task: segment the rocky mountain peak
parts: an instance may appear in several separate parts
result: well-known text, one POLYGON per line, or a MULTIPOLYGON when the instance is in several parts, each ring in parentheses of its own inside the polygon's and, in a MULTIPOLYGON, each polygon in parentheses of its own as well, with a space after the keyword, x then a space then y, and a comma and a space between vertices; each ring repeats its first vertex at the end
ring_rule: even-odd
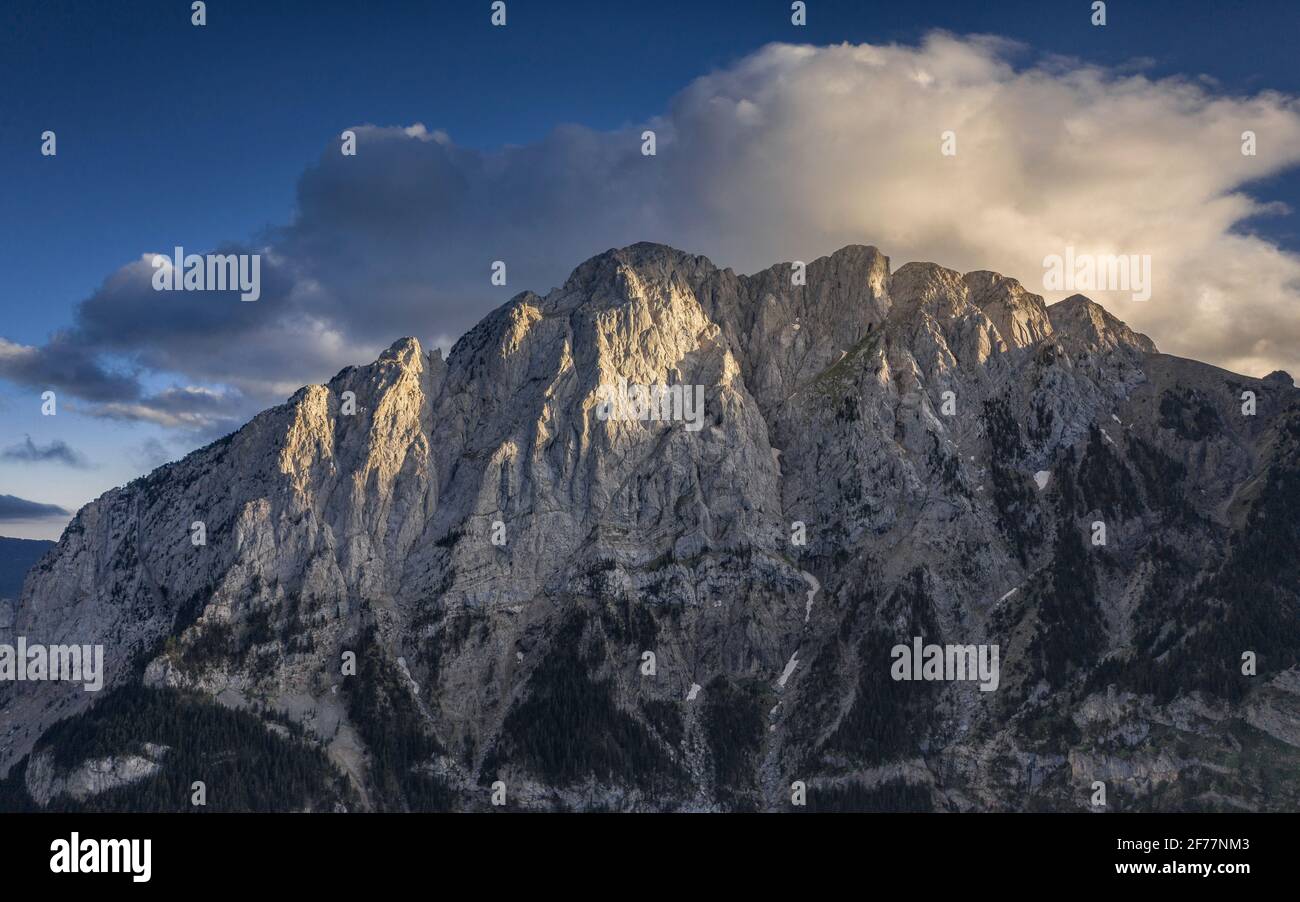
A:
POLYGON ((416 337, 407 336, 398 339, 377 358, 379 362, 392 360, 392 361, 408 365, 419 359, 424 354, 419 341, 416 337))
MULTIPOLYGON (((522 807, 781 808, 797 778, 830 808, 849 798, 943 808, 1081 808, 1098 778, 1125 800, 1193 798, 1199 773, 1217 774, 1206 797, 1263 808, 1277 801, 1223 762, 1249 756, 1269 787, 1292 787, 1300 765, 1300 685, 1284 676, 1297 665, 1295 493, 1300 471, 1293 434, 1300 404, 1288 377, 1255 380, 1165 355, 1098 305, 1078 295, 1049 307, 1012 277, 914 262, 895 271, 875 247, 853 245, 799 267, 787 262, 744 276, 664 245, 641 243, 594 256, 545 297, 524 291, 483 318, 443 360, 411 338, 256 417, 240 431, 86 505, 25 583, 10 632, 34 642, 101 642, 106 648, 106 736, 129 734, 110 714, 172 689, 301 730, 301 741, 344 777, 353 804, 368 808, 485 807, 483 787, 500 778, 522 807), (915 639, 999 646, 1005 666, 996 692, 957 682, 905 683, 890 679, 890 647, 915 639), (601 401, 628 384, 657 389, 661 403, 612 411, 601 401), (1147 737, 1176 728, 1204 761, 1174 762, 1147 737), (1258 645, 1260 676, 1242 682, 1237 635, 1258 645), (1258 394, 1255 413, 1241 414, 1243 385, 1258 394), (360 668, 341 675, 339 661, 352 651, 360 668)), ((48 749, 70 734, 49 727, 88 710, 89 694, 56 682, 0 683, 0 775, 17 766, 32 800, 55 792, 48 749)), ((175 748, 152 763, 161 771, 190 754, 164 718, 140 739, 175 748)), ((98 748, 86 767, 131 760, 139 748, 98 748)))
POLYGON ((621 248, 613 248, 591 258, 573 270, 560 291, 549 299, 558 301, 562 309, 577 303, 616 303, 629 293, 649 284, 698 286, 704 279, 716 272, 716 267, 707 258, 689 254, 666 245, 649 242, 641 242, 621 248))
POLYGON ((1105 351, 1125 348, 1142 353, 1158 353, 1156 346, 1150 338, 1134 331, 1100 305, 1080 294, 1075 294, 1047 308, 1048 317, 1060 338, 1074 347, 1105 351))
POLYGON ((967 287, 971 302, 980 308, 995 324, 1004 340, 1016 347, 1025 347, 1046 340, 1052 334, 1052 326, 1042 297, 1026 290, 1018 280, 991 271, 974 271, 963 275, 963 282, 967 287))
POLYGON ((910 262, 895 271, 890 280, 889 288, 894 308, 894 315, 898 318, 911 317, 918 313, 923 313, 939 320, 951 320, 964 313, 968 302, 968 293, 963 282, 962 273, 929 262, 910 262))

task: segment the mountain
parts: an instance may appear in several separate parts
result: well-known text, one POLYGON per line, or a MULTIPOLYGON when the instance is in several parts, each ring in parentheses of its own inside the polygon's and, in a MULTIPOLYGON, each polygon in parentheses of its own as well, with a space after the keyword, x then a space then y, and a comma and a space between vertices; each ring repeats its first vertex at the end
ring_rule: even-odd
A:
POLYGON ((489 809, 496 798, 523 809, 710 810, 1089 810, 1103 785, 1107 809, 1294 809, 1300 802, 1300 505, 1300 394, 1285 373, 1258 380, 1160 353, 1151 341, 1081 295, 1050 306, 1011 277, 913 262, 896 270, 875 247, 850 246, 799 270, 785 263, 747 277, 669 247, 643 243, 595 256, 544 297, 525 291, 487 316, 443 357, 402 338, 373 363, 304 389, 226 438, 86 505, 26 582, 11 634, 37 643, 103 643, 108 686, 99 694, 54 681, 0 685, 0 806, 188 809, 192 780, 204 780, 212 808, 489 809), (895 679, 899 651, 917 641, 997 655, 996 679, 895 679), (678 386, 665 409, 678 420, 631 419, 635 406, 608 404, 610 386, 678 386))
POLYGON ((55 543, 50 541, 10 538, 0 536, 0 599, 9 598, 16 598, 21 591, 23 580, 29 568, 41 558, 55 543))

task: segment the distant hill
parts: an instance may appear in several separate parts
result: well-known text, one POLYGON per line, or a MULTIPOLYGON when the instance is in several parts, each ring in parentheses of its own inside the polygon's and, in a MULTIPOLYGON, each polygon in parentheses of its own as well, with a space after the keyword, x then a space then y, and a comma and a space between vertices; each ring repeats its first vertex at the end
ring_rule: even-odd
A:
POLYGON ((52 541, 42 540, 34 540, 0 537, 0 598, 16 598, 20 593, 24 577, 29 569, 56 543, 52 541))

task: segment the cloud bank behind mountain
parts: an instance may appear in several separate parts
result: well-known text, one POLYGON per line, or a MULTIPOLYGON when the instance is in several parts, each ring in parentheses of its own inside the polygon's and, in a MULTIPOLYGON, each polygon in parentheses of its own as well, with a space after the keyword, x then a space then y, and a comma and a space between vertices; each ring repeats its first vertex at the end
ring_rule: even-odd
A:
POLYGON ((917 46, 768 46, 686 86, 657 118, 610 132, 562 126, 537 143, 486 152, 463 147, 437 128, 357 125, 357 156, 342 156, 336 135, 300 179, 295 219, 250 241, 185 250, 263 253, 261 301, 241 304, 236 293, 160 293, 151 289, 152 257, 173 248, 144 248, 79 306, 75 320, 39 348, 0 339, 0 376, 22 385, 70 392, 83 412, 215 435, 306 383, 373 356, 399 335, 446 347, 490 309, 524 288, 543 291, 563 281, 573 261, 641 239, 672 244, 745 272, 778 260, 812 260, 849 243, 876 244, 898 264, 914 259, 1005 272, 1054 301, 1071 292, 1043 292, 1043 259, 1053 253, 1140 254, 1152 257, 1152 298, 1138 303, 1126 293, 1087 292, 1166 351, 1258 376, 1279 368, 1300 372, 1300 258, 1250 231, 1258 217, 1290 214, 1250 189, 1300 161, 1300 101, 1277 93, 1225 97, 1208 79, 1158 79, 1057 58, 1029 59, 1026 49, 995 37, 931 34, 917 46), (495 260, 507 263, 508 285, 488 283, 495 260), (643 130, 656 131, 657 154, 642 155, 643 130), (1257 155, 1242 155, 1242 133, 1256 135, 1257 155), (943 132, 955 134, 956 155, 941 154, 943 132))

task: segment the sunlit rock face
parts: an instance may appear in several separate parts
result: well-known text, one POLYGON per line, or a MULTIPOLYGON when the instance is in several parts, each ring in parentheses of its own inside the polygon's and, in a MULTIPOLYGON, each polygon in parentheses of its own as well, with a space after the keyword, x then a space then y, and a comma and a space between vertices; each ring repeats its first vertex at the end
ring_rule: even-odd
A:
MULTIPOLYGON (((1153 343, 1081 295, 1048 307, 1013 278, 913 262, 896 270, 876 248, 851 246, 819 260, 741 276, 673 248, 641 243, 590 259, 545 298, 526 291, 485 318, 443 360, 411 338, 258 416, 237 433, 88 504, 26 581, 9 633, 32 642, 104 644, 108 693, 139 684, 246 711, 327 758, 339 784, 310 803, 345 808, 488 808, 499 780, 512 807, 787 811, 798 780, 811 808, 1088 809, 1101 780, 1110 808, 1294 808, 1300 800, 1297 556, 1300 540, 1300 400, 1285 373, 1260 381, 1158 353, 1153 343), (963 679, 895 680, 892 650, 913 641, 999 649, 996 689, 963 679), (662 407, 610 415, 611 390, 664 388, 662 407)), ((142 785, 175 758, 124 747, 54 771, 49 749, 78 758, 55 723, 84 717, 97 696, 69 683, 0 683, 0 771, 23 771, 46 805, 61 786, 142 785)))

